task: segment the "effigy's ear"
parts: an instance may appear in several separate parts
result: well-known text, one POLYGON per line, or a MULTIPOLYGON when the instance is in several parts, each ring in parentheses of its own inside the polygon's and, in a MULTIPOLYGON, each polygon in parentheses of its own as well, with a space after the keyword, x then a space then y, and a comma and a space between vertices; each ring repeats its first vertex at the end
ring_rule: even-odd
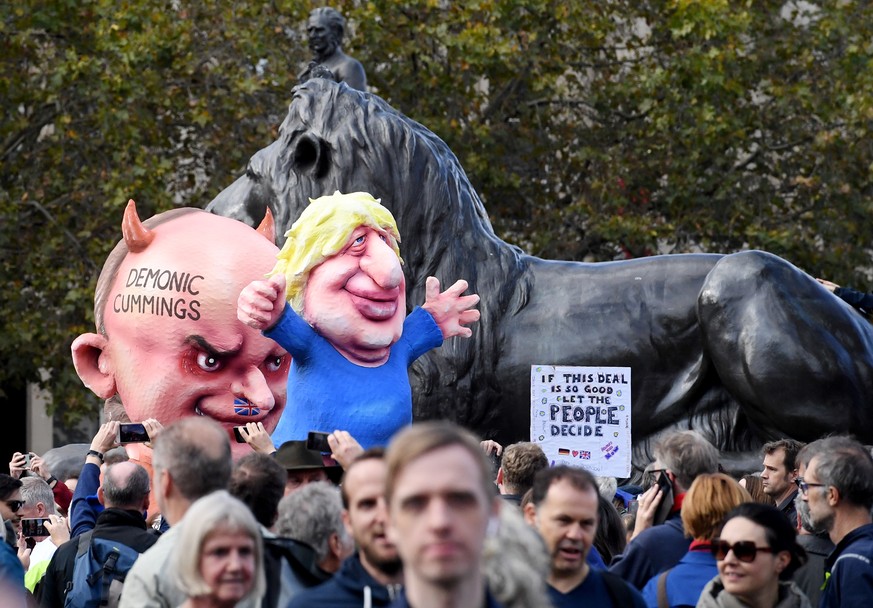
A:
POLYGON ((88 333, 78 336, 72 343, 72 356, 75 369, 83 384, 101 398, 108 399, 116 394, 117 390, 114 375, 109 360, 109 355, 105 352, 108 342, 105 336, 94 333, 88 333))
POLYGON ((137 213, 135 201, 130 199, 125 210, 122 223, 122 232, 129 251, 136 253, 144 250, 154 240, 154 232, 145 227, 142 223, 137 213))
POLYGON ((271 243, 275 244, 275 224, 273 215, 269 207, 266 207, 265 215, 261 222, 255 230, 266 237, 271 243))

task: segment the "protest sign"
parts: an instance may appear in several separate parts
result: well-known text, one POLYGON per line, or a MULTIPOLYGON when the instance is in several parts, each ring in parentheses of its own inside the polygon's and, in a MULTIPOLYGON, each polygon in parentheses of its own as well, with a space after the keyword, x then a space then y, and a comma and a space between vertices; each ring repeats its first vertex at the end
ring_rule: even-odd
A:
POLYGON ((624 478, 630 475, 632 450, 631 419, 631 370, 627 367, 588 367, 533 365, 531 369, 531 440, 541 446, 552 465, 562 464, 584 468, 596 475, 624 478))

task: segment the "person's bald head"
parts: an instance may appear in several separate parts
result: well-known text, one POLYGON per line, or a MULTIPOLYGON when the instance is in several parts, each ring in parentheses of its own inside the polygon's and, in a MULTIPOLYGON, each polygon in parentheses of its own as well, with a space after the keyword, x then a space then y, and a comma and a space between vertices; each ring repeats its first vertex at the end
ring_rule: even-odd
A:
POLYGON ((101 490, 103 502, 106 507, 142 511, 147 507, 150 488, 150 482, 148 473, 142 466, 130 461, 123 461, 108 467, 104 475, 101 490))

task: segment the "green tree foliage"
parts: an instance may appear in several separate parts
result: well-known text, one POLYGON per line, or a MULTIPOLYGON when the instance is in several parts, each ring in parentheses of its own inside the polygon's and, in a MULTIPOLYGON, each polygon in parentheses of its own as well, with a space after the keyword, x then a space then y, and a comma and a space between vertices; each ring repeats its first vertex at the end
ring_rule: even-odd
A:
POLYGON ((120 216, 128 198, 136 199, 142 218, 177 205, 203 206, 243 170, 250 155, 272 139, 286 110, 298 65, 307 57, 297 28, 309 8, 300 4, 278 7, 258 2, 181 2, 94 0, 13 3, 3 8, 0 31, 4 52, 0 58, 0 91, 4 118, 0 132, 2 166, 0 204, 3 285, 0 349, 4 354, 0 385, 36 379, 39 367, 53 370, 49 385, 68 420, 85 411, 96 412, 97 402, 74 375, 69 347, 76 334, 93 330, 92 302, 96 276, 110 248, 120 237, 120 216))
MULTIPOLYGON (((871 195, 873 95, 873 5, 859 1, 795 2, 532 0, 370 0, 332 2, 349 19, 345 50, 364 63, 372 90, 440 135, 455 151, 485 201, 498 233, 533 253, 552 258, 600 260, 668 252, 764 249, 780 254, 811 273, 864 287, 871 279, 871 195)), ((302 27, 313 2, 56 0, 51 3, 25 2, 2 9, 0 83, 5 118, 0 126, 0 243, 4 281, 0 383, 35 378, 40 367, 53 369, 51 386, 65 413, 88 411, 96 402, 77 381, 68 357, 71 338, 92 326, 90 306, 96 272, 119 233, 120 212, 128 198, 136 198, 144 216, 177 205, 203 205, 241 173, 249 156, 274 139, 299 68, 309 58, 302 27)))

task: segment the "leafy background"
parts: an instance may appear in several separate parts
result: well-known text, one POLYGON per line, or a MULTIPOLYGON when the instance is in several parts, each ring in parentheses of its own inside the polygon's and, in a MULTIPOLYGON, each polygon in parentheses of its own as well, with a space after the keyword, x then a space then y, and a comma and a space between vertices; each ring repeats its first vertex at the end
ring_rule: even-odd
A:
MULTIPOLYGON (((344 49, 364 63, 372 91, 440 135, 457 154, 485 202, 498 234, 537 255, 549 258, 603 260, 692 251, 728 252, 754 247, 780 254, 810 273, 864 289, 871 281, 871 172, 873 168, 873 5, 862 1, 806 2, 532 0, 446 1, 343 0, 332 3, 349 19, 344 49)), ((76 378, 68 351, 73 337, 92 328, 92 289, 103 260, 118 237, 122 205, 134 197, 143 217, 178 205, 203 206, 243 171, 248 158, 275 138, 299 70, 309 57, 303 24, 314 3, 298 1, 27 0, 0 7, 0 96, 4 112, 0 128, 0 311, 0 385, 8 394, 47 369, 57 417, 66 423, 96 414, 100 403, 76 378)))

